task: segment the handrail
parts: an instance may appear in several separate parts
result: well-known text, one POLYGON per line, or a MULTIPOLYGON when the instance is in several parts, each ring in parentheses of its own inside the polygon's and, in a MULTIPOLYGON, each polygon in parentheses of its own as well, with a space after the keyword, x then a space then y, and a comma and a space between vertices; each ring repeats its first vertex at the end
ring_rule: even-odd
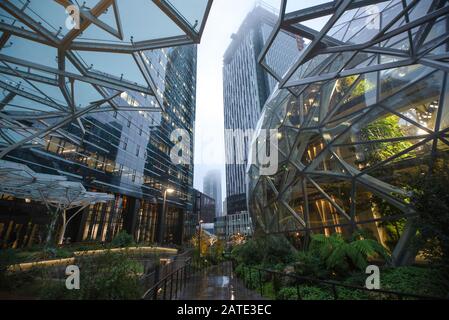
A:
MULTIPOLYGON (((338 293, 336 290, 337 287, 350 288, 348 289, 358 290, 371 293, 393 295, 397 296, 399 299, 406 298, 413 298, 425 300, 449 300, 447 297, 438 297, 408 293, 379 289, 370 289, 363 287, 347 284, 332 280, 326 280, 304 276, 300 276, 281 272, 273 270, 265 269, 257 267, 246 266, 242 265, 244 269, 257 270, 259 273, 259 281, 261 277, 260 272, 266 272, 271 274, 275 274, 284 277, 288 277, 293 278, 297 280, 304 281, 319 283, 320 284, 332 286, 334 299, 338 301, 338 293)), ((261 294, 263 293, 261 289, 261 294)), ((298 296, 299 299, 299 293, 298 296)))
POLYGON ((185 269, 186 267, 190 265, 191 259, 192 258, 188 258, 185 262, 186 263, 182 266, 176 269, 165 276, 157 282, 150 288, 146 291, 142 297, 142 299, 144 299, 152 292, 157 291, 157 289, 161 287, 161 284, 166 283, 168 279, 173 277, 174 274, 178 274, 179 272, 180 271, 185 269))
POLYGON ((163 297, 164 301, 167 297, 171 300, 174 297, 178 297, 178 293, 185 288, 187 284, 187 280, 192 276, 192 273, 201 270, 207 266, 202 259, 197 260, 191 257, 185 260, 182 266, 170 272, 157 282, 143 294, 142 299, 146 299, 149 298, 154 300, 158 300, 158 295, 162 289, 163 293, 163 297), (199 262, 199 266, 194 263, 195 261, 199 262), (194 270, 191 268, 194 267, 194 270))

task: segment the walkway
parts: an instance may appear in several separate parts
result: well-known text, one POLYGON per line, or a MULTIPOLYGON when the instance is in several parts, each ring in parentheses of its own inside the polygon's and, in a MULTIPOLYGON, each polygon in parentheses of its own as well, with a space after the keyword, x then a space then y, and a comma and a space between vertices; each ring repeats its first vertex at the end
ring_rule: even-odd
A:
POLYGON ((232 271, 232 267, 230 262, 226 262, 217 266, 213 266, 199 272, 191 277, 187 283, 186 287, 181 293, 178 299, 183 300, 261 300, 265 299, 257 293, 246 288, 240 280, 235 277, 232 271))

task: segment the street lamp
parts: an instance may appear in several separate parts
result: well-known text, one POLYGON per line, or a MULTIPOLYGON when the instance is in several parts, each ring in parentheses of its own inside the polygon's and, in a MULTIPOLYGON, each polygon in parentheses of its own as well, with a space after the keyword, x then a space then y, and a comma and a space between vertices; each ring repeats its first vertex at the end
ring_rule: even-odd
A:
POLYGON ((199 253, 199 257, 201 257, 201 251, 202 247, 201 244, 202 228, 202 223, 204 222, 203 220, 199 220, 199 234, 198 239, 199 253))
POLYGON ((175 190, 171 188, 167 188, 164 190, 163 197, 163 204, 161 218, 159 232, 159 240, 161 244, 163 243, 163 239, 164 235, 166 211, 166 206, 167 194, 170 194, 174 192, 175 190))

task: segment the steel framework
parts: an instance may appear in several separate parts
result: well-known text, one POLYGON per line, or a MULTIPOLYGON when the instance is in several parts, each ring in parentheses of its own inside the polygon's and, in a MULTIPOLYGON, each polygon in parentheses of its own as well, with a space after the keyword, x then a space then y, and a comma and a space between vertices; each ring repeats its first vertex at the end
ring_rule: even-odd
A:
MULTIPOLYGON (((15 149, 34 147, 43 143, 41 139, 54 131, 72 141, 77 140, 63 130, 67 124, 76 123, 84 133, 83 117, 91 113, 114 111, 138 111, 157 112, 162 110, 164 106, 157 93, 156 85, 145 63, 142 51, 189 44, 199 43, 213 0, 206 0, 189 4, 171 0, 156 0, 134 3, 117 0, 98 0, 90 9, 85 3, 77 8, 78 1, 66 0, 5 0, 1 0, 0 6, 0 89, 3 90, 0 96, 0 159, 15 149), (126 56, 131 57, 145 81, 142 85, 121 76, 114 76, 106 70, 96 70, 94 65, 88 65, 81 56, 80 52, 88 52, 126 56), (54 49, 57 66, 51 66, 15 56, 14 49, 20 41, 33 44, 37 50, 54 49), (136 92, 154 97, 154 105, 134 107, 122 103, 119 95, 126 91, 136 92), (67 13, 74 14, 74 10, 78 11, 79 21, 73 16, 74 28, 66 30, 63 23, 54 24, 69 17, 67 13), (82 106, 78 101, 81 96, 95 95, 101 98, 82 106), (134 15, 147 15, 149 20, 157 18, 160 24, 141 21, 136 25, 134 15), (155 29, 158 33, 145 38, 147 30, 155 29), (162 33, 164 29, 176 30, 172 34, 166 35, 162 33), (199 6, 195 16, 186 4, 192 8, 199 6), (136 34, 143 34, 138 41, 133 39, 136 34), (127 25, 122 26, 123 20, 132 25, 126 29, 127 25), (95 39, 88 38, 86 34, 95 34, 95 39), (13 52, 10 56, 4 53, 6 49, 13 52), (61 16, 56 17, 50 16, 56 12, 61 16), (125 39, 126 34, 131 39, 125 39)), ((35 54, 31 50, 25 54, 30 58, 35 54)), ((114 68, 112 61, 110 69, 114 68)))
MULTIPOLYGON (((248 169, 248 206, 258 226, 268 233, 345 233, 361 227, 369 228, 381 242, 391 247, 396 262, 400 263, 407 257, 404 248, 415 231, 411 223, 414 212, 406 179, 417 173, 426 174, 447 155, 449 148, 448 78, 449 3, 445 0, 340 0, 293 12, 286 13, 287 2, 283 0, 281 5, 278 23, 272 32, 259 58, 259 62, 279 83, 279 88, 265 105, 258 127, 262 129, 278 129, 278 149, 280 162, 277 173, 272 176, 261 176, 259 164, 250 162, 248 169), (276 49, 276 41, 280 34, 291 36, 291 40, 300 43, 297 56, 286 70, 277 70, 269 64, 270 51, 276 49), (313 19, 321 19, 326 21, 320 30, 311 29, 313 19), (397 233, 387 230, 387 225, 400 227, 397 233)), ((253 144, 253 154, 257 154, 260 144, 253 144)), ((258 136, 259 140, 266 141, 267 137, 258 136)))

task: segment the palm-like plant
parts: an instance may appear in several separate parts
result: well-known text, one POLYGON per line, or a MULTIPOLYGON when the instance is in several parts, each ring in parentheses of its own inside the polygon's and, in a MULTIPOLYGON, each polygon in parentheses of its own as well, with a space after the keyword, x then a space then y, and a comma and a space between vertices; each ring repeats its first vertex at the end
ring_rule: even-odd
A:
POLYGON ((347 241, 339 234, 335 234, 328 236, 322 234, 312 235, 312 238, 310 249, 311 251, 316 253, 324 263, 329 271, 336 274, 346 273, 353 270, 364 270, 368 264, 368 259, 372 257, 381 257, 388 261, 389 256, 384 247, 375 240, 357 236, 352 239, 352 241, 347 241))

